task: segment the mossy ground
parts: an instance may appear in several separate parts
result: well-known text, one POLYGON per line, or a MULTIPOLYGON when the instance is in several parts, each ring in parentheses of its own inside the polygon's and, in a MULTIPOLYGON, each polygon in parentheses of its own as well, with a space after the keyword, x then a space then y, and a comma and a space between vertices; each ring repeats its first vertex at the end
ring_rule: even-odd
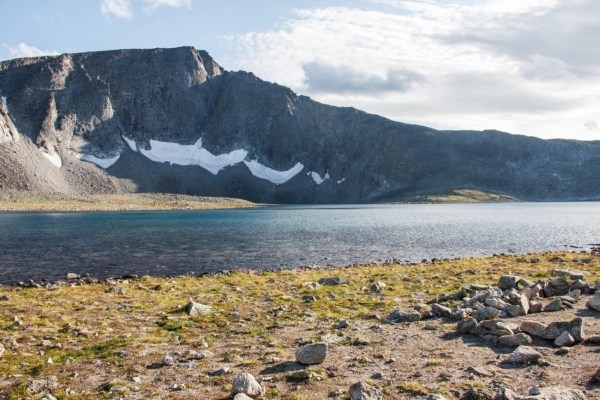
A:
POLYGON ((236 272, 226 275, 198 278, 183 277, 171 279, 147 277, 121 285, 128 289, 124 294, 108 293, 106 285, 65 286, 58 290, 0 288, 0 296, 7 295, 9 300, 0 302, 0 338, 6 347, 0 366, 0 397, 8 399, 25 398, 30 380, 55 375, 62 387, 54 392, 58 398, 106 398, 125 395, 129 398, 227 398, 232 375, 210 376, 206 373, 227 365, 235 373, 250 372, 256 376, 270 367, 292 360, 300 338, 306 340, 319 339, 329 334, 338 335, 340 340, 324 365, 311 367, 300 374, 284 373, 263 374, 268 391, 265 397, 286 399, 323 398, 334 389, 347 389, 363 371, 384 370, 392 378, 375 382, 384 388, 388 398, 413 398, 427 392, 443 392, 451 398, 452 389, 486 385, 480 381, 440 382, 434 390, 423 381, 398 371, 398 363, 411 363, 408 359, 389 364, 391 358, 410 358, 406 352, 420 354, 422 370, 439 372, 456 367, 451 343, 430 335, 454 330, 452 321, 437 321, 429 332, 422 321, 410 327, 378 325, 377 315, 385 318, 394 308, 409 309, 412 305, 442 293, 456 293, 464 283, 494 284, 502 274, 515 274, 531 279, 549 276, 553 268, 572 268, 589 272, 589 282, 600 278, 600 255, 559 252, 517 257, 509 256, 459 260, 411 266, 401 265, 367 265, 354 268, 272 272, 236 272), (309 290, 302 284, 333 276, 347 278, 350 284, 309 290), (190 299, 214 307, 214 314, 190 317, 183 308, 190 299), (204 360, 183 362, 188 350, 213 352, 215 356, 204 360), (169 353, 182 361, 176 367, 153 368, 169 353), (333 327, 341 319, 349 319, 352 327, 343 332, 333 327), (374 293, 369 287, 376 282, 387 283, 383 291, 374 293), (358 338, 368 338, 368 345, 356 346, 358 338), (305 295, 315 296, 317 301, 305 302, 305 295), (175 384, 185 384, 185 391, 176 390, 175 384), (111 387, 126 388, 127 392, 111 391, 111 387), (132 355, 118 356, 114 351, 126 351, 132 355), (139 392, 130 392, 130 386, 139 386, 139 392), (529 263, 532 257, 540 258, 540 263, 529 263), (229 314, 237 310, 241 320, 229 314), (592 258, 591 262, 581 263, 582 258, 592 258), (561 257, 564 261, 549 261, 554 257, 561 257), (21 323, 14 325, 15 316, 21 323))

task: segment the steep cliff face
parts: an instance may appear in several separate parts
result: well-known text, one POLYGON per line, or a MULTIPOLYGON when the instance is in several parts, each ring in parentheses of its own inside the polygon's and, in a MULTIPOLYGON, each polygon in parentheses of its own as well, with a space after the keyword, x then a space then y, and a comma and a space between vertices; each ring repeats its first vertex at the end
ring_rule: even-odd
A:
POLYGON ((349 108, 322 105, 277 84, 262 81, 249 72, 226 72, 205 52, 187 47, 174 49, 124 50, 13 60, 0 63, 0 88, 5 104, 0 106, 0 187, 77 193, 104 192, 164 192, 239 197, 262 202, 295 203, 345 203, 395 200, 412 194, 462 188, 480 189, 532 200, 600 199, 600 142, 550 141, 492 131, 476 132, 451 132, 404 124, 349 108))

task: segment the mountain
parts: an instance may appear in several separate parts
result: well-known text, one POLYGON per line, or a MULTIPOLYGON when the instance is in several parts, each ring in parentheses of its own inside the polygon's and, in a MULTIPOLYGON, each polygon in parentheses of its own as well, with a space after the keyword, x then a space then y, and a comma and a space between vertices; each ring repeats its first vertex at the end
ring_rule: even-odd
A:
POLYGON ((393 121, 354 109, 323 105, 277 84, 265 82, 250 73, 225 71, 206 52, 185 47, 170 49, 108 51, 11 60, 0 62, 0 188, 78 194, 101 193, 160 192, 235 197, 266 203, 356 203, 394 201, 411 196, 460 189, 472 189, 503 194, 527 200, 600 200, 600 142, 565 140, 545 140, 493 131, 443 131, 393 121))

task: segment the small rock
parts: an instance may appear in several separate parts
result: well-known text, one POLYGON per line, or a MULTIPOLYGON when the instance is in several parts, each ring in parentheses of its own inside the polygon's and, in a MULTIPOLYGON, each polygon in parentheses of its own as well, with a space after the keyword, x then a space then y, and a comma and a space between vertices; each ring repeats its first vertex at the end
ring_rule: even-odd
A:
POLYGON ((111 286, 107 291, 107 292, 112 293, 121 294, 125 294, 127 291, 127 289, 121 286, 111 286))
POLYGON ((333 286, 344 285, 349 284, 349 280, 345 278, 339 277, 335 277, 333 278, 322 278, 317 282, 321 285, 326 286, 333 286))
POLYGON ((575 342, 575 340, 568 331, 564 331, 560 336, 555 339, 554 344, 555 346, 560 347, 573 345, 575 342))
POLYGON ((514 288, 517 286, 517 282, 521 279, 520 278, 516 276, 504 275, 499 280, 497 284, 498 287, 503 290, 514 288))
POLYGON ((467 370, 467 372, 473 373, 479 376, 484 377, 491 377, 494 375, 482 367, 469 367, 467 370))
POLYGON ((457 325, 457 332, 462 333, 466 333, 473 329, 473 328, 477 327, 478 323, 476 319, 472 318, 468 320, 460 321, 457 325))
POLYGON ((548 327, 544 324, 536 321, 532 321, 526 320, 521 323, 520 328, 523 332, 525 332, 534 336, 541 336, 543 331, 548 327))
POLYGON ((260 384, 256 380, 252 374, 246 373, 234 377, 233 381, 233 385, 232 394, 236 394, 241 393, 245 394, 249 396, 262 396, 265 392, 265 388, 260 384))
POLYGON ((210 374, 207 375, 212 376, 220 376, 229 374, 231 372, 230 368, 226 367, 213 371, 208 373, 210 374))
POLYGON ((594 376, 593 379, 595 382, 600 383, 600 369, 599 369, 594 376))
POLYGON ((421 314, 417 311, 413 311, 405 312, 401 310, 394 310, 387 318, 387 320, 398 323, 403 322, 415 322, 421 320, 421 314))
POLYGON ((590 299, 586 304, 586 307, 591 310, 600 311, 600 292, 596 292, 590 299))
POLYGON ((528 345, 532 343, 531 337, 523 333, 519 333, 519 334, 507 336, 502 336, 498 338, 498 344, 504 346, 515 347, 524 345, 528 345))
POLYGON ((578 390, 555 386, 553 387, 547 387, 539 388, 539 394, 535 395, 519 395, 510 389, 506 388, 504 389, 496 395, 495 400, 588 400, 584 393, 578 390))
POLYGON ((45 364, 53 364, 53 360, 51 358, 47 358, 49 359, 46 359, 45 364))
POLYGON ((345 319, 343 319, 339 321, 337 325, 342 329, 346 329, 346 328, 350 327, 350 322, 345 319))
POLYGON ((235 319, 241 319, 241 315, 236 311, 232 311, 231 313, 230 311, 230 316, 235 319))
POLYGON ((563 309, 563 305, 561 300, 557 298, 558 299, 556 299, 544 307, 543 310, 546 312, 553 312, 560 311, 563 309))
POLYGON ((593 343, 600 343, 600 335, 593 335, 587 339, 588 342, 593 343))
MULTIPOLYGON (((482 326, 478 325, 470 330, 469 333, 472 335, 482 337, 488 335, 489 331, 482 326)), ((491 335, 489 335, 493 337, 495 336, 491 335)))
POLYGON ((80 275, 73 273, 67 273, 66 278, 68 280, 73 280, 80 279, 80 275))
POLYGON ((446 317, 448 317, 452 315, 452 310, 449 308, 439 304, 435 303, 436 304, 433 304, 431 308, 433 313, 439 316, 446 317))
POLYGON ((320 284, 316 282, 306 282, 302 284, 302 288, 303 287, 310 290, 318 289, 322 287, 321 284, 320 284))
POLYGON ((243 393, 237 393, 233 399, 234 400, 253 400, 252 398, 243 393))
POLYGON ((493 400, 494 398, 494 393, 488 389, 484 388, 475 387, 471 387, 471 389, 461 398, 464 400, 493 400))
POLYGON ((510 306, 506 307, 504 311, 505 311, 512 317, 517 317, 522 316, 526 314, 525 310, 519 305, 508 305, 510 306))
POLYGON ((202 304, 190 301, 187 305, 186 308, 186 313, 191 316, 210 314, 214 311, 212 307, 202 304))
POLYGON ((161 364, 164 366, 171 366, 175 365, 176 362, 174 358, 170 356, 166 356, 162 359, 161 364))
POLYGON ((371 290, 375 292, 379 292, 383 290, 387 285, 383 282, 377 282, 371 286, 371 290))
POLYGON ((349 390, 351 400, 383 400, 383 395, 381 389, 378 387, 369 385, 363 382, 357 382, 350 387, 349 390))
POLYGON ((499 310, 505 310, 508 306, 509 308, 510 304, 503 301, 503 300, 495 298, 490 298, 484 301, 487 306, 493 307, 499 310))
POLYGON ((582 318, 576 318, 571 321, 554 322, 548 325, 542 332, 539 336, 547 340, 554 340, 560 336, 564 331, 568 331, 575 341, 580 342, 585 339, 585 335, 583 329, 583 322, 582 318))
POLYGON ((536 362, 543 356, 540 353, 533 349, 529 347, 525 346, 519 346, 504 362, 508 364, 522 364, 536 362))
POLYGON ((492 307, 485 307, 475 312, 474 317, 477 321, 490 320, 495 319, 499 317, 501 312, 497 309, 492 307))
POLYGON ((530 309, 529 312, 532 313, 541 313, 543 310, 543 305, 541 302, 535 301, 530 301, 529 305, 530 309))
POLYGON ((8 301, 10 300, 9 296, 5 295, 4 295, 0 297, 0 301, 8 301))
POLYGON ((295 356, 298 363, 308 365, 315 364, 319 364, 323 363, 327 355, 328 346, 327 343, 313 343, 302 346, 297 352, 295 356))

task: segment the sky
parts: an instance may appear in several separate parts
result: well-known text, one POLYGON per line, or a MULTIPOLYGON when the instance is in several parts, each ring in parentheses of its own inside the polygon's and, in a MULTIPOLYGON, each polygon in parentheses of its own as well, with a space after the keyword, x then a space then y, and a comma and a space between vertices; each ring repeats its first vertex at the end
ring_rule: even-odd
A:
POLYGON ((218 1, 188 0, 0 0, 0 60, 31 56, 117 49, 192 46, 207 51, 224 69, 250 71, 262 79, 290 87, 296 92, 327 104, 354 107, 395 120, 440 129, 478 130, 491 129, 544 138, 600 140, 600 0, 590 0, 224 0, 218 1))

